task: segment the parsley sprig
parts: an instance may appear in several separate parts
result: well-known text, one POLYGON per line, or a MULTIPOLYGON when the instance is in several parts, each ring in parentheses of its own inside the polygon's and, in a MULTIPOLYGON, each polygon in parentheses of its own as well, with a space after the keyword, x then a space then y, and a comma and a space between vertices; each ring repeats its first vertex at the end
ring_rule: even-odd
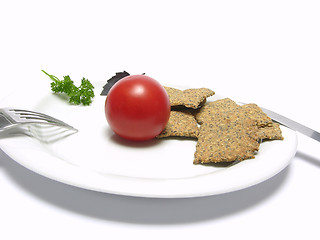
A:
POLYGON ((81 83, 82 84, 78 87, 75 86, 69 75, 63 77, 63 80, 58 79, 56 76, 48 74, 48 73, 43 70, 41 71, 48 75, 53 82, 51 82, 51 90, 55 93, 64 93, 68 95, 69 97, 69 103, 77 105, 83 104, 84 105, 90 105, 92 102, 93 97, 94 99, 94 90, 93 92, 94 87, 88 79, 82 78, 81 83))

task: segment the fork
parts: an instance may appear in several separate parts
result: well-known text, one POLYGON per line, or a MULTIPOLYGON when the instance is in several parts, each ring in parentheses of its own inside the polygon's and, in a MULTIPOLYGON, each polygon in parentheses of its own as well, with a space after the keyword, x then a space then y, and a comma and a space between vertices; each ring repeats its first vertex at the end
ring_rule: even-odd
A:
POLYGON ((44 124, 44 125, 60 127, 65 128, 69 130, 78 131, 78 130, 66 123, 62 121, 48 115, 41 113, 27 110, 10 108, 0 108, 0 133, 5 130, 13 128, 24 125, 33 125, 44 124))

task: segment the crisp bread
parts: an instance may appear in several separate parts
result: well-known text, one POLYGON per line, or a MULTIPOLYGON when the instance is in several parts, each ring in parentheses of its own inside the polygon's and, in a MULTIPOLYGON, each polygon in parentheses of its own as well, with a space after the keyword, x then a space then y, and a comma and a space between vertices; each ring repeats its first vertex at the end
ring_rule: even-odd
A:
POLYGON ((259 128, 258 133, 259 139, 264 140, 282 140, 284 139, 282 133, 281 128, 280 130, 280 125, 277 123, 273 122, 272 125, 270 125, 263 127, 259 128))
POLYGON ((207 88, 181 90, 168 87, 164 87, 168 93, 172 109, 169 121, 165 129, 157 138, 178 137, 189 137, 198 139, 194 156, 194 164, 200 164, 239 161, 254 158, 262 140, 278 140, 283 139, 282 133, 279 124, 274 122, 255 104, 248 104, 241 106, 232 100, 228 98, 217 100, 213 102, 206 102, 207 98, 215 94, 213 91, 207 88), (200 124, 200 129, 197 125, 200 124))
POLYGON ((245 114, 248 115, 246 116, 255 120, 258 127, 263 127, 267 126, 272 125, 272 119, 265 114, 257 104, 256 104, 250 103, 252 104, 246 104, 241 107, 244 112, 245 110, 245 114))
POLYGON ((233 113, 239 111, 240 107, 238 104, 237 104, 232 100, 228 98, 224 98, 224 99, 217 100, 213 102, 209 102, 205 103, 203 107, 202 107, 195 113, 195 117, 198 123, 201 124, 205 122, 212 121, 216 121, 216 119, 220 119, 228 116, 228 113, 233 113))
POLYGON ((259 129, 258 131, 258 135, 260 140, 283 140, 282 132, 278 123, 273 122, 271 118, 265 113, 262 110, 258 105, 254 104, 246 104, 242 106, 241 105, 242 111, 244 111, 247 117, 254 120, 259 129))
POLYGON ((170 117, 168 122, 165 128, 157 138, 178 137, 183 137, 198 138, 199 128, 195 119, 193 115, 187 110, 182 110, 178 111, 172 110, 170 113, 170 117))
POLYGON ((283 138, 281 130, 278 124, 273 122, 271 118, 264 113, 258 105, 254 104, 246 104, 241 106, 229 98, 225 98, 212 102, 208 102, 201 108, 195 113, 195 117, 198 123, 201 124, 204 122, 217 121, 218 119, 229 118, 229 114, 237 112, 238 114, 241 112, 247 118, 254 120, 259 129, 258 134, 260 140, 282 140, 283 138))
POLYGON ((241 106, 230 99, 226 98, 214 102, 206 103, 195 115, 197 122, 201 124, 198 137, 198 141, 196 149, 194 163, 196 164, 201 163, 239 161, 246 159, 254 158, 257 151, 258 151, 261 140, 268 140, 283 139, 281 130, 278 124, 273 122, 256 104, 248 104, 241 106))
POLYGON ((183 90, 178 89, 164 86, 164 87, 168 94, 170 102, 170 105, 173 107, 180 106, 184 106, 188 108, 196 109, 200 107, 205 103, 207 98, 215 94, 215 92, 208 88, 195 88, 183 90))
POLYGON ((254 121, 250 119, 245 119, 235 113, 228 119, 219 119, 216 121, 209 123, 203 123, 200 127, 194 160, 194 164, 200 164, 215 162, 213 163, 224 162, 239 161, 256 157, 255 156, 255 152, 259 150, 259 144, 257 140, 257 127, 254 121))

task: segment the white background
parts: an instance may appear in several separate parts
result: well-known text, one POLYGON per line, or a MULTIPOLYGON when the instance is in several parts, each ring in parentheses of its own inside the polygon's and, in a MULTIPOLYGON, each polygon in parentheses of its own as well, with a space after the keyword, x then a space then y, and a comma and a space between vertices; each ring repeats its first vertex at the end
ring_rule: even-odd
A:
MULTIPOLYGON (((38 80, 49 81, 40 70, 44 70, 57 76, 69 75, 74 79, 88 78, 93 81, 105 81, 116 72, 125 70, 132 74, 144 72, 161 82, 198 87, 210 87, 217 93, 244 102, 253 102, 278 112, 319 131, 320 107, 318 82, 320 78, 320 1, 227 1, 121 1, 57 1, 0 1, 0 99, 25 86, 36 88, 38 80)), ((126 239, 130 238, 149 239, 227 239, 236 238, 257 239, 292 238, 319 239, 320 199, 320 143, 298 134, 299 144, 297 153, 289 167, 276 176, 265 182, 241 191, 215 196, 190 199, 153 199, 119 196, 89 191, 73 187, 47 179, 20 166, 0 150, 0 239, 126 239)))

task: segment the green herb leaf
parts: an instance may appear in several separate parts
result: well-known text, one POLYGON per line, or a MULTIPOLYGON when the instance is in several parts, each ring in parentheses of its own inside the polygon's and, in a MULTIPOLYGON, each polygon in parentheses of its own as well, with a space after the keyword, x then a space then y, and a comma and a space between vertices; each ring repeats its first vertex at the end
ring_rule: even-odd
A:
POLYGON ((80 100, 83 105, 90 105, 92 103, 92 99, 94 96, 94 90, 93 92, 94 87, 88 79, 83 78, 81 81, 81 86, 80 84, 79 90, 81 98, 81 100, 80 100))
POLYGON ((48 73, 43 70, 41 71, 48 75, 53 82, 51 82, 51 90, 55 93, 64 93, 68 95, 69 97, 69 103, 77 105, 83 104, 84 105, 90 105, 92 102, 93 97, 94 99, 94 90, 93 92, 94 87, 88 79, 83 78, 81 81, 81 85, 78 87, 75 86, 69 75, 63 77, 63 80, 59 80, 56 76, 48 74, 48 73))

